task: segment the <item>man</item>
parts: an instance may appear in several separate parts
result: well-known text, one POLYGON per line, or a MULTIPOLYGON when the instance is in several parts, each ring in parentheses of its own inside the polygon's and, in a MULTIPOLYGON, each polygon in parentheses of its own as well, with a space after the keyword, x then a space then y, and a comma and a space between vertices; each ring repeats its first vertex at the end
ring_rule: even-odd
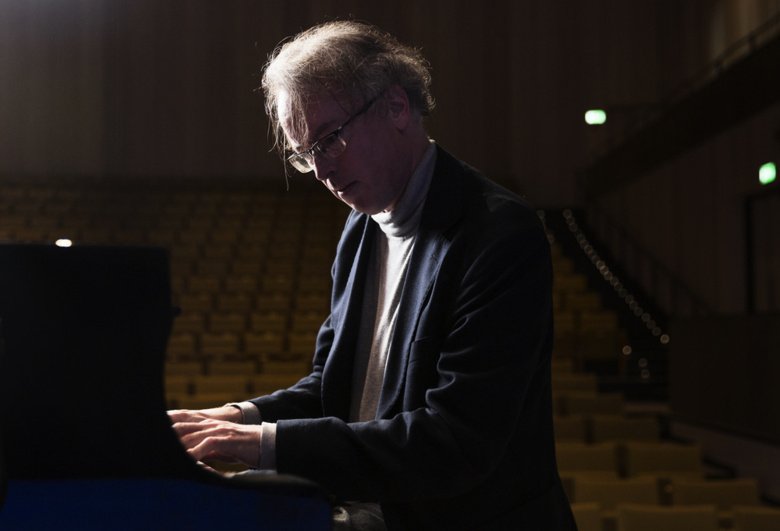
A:
POLYGON ((277 143, 295 169, 310 173, 351 208, 332 269, 331 312, 318 333, 312 373, 288 389, 242 403, 200 411, 172 411, 170 415, 183 442, 195 459, 221 458, 310 478, 339 499, 367 503, 347 506, 346 515, 355 521, 367 515, 391 529, 574 529, 573 520, 557 474, 552 427, 550 376, 551 337, 551 270, 548 244, 538 218, 525 203, 445 152, 428 138, 422 122, 433 106, 427 65, 419 53, 372 26, 341 20, 312 28, 276 49, 262 77, 267 111, 277 132, 277 143))

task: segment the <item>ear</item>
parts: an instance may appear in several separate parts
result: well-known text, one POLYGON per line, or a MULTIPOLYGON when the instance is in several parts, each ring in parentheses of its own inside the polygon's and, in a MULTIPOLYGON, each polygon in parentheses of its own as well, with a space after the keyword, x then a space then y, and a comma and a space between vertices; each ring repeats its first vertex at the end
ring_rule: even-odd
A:
POLYGON ((409 100, 405 90, 398 85, 392 85, 386 90, 385 99, 388 111, 388 117, 396 128, 402 131, 406 129, 409 124, 411 116, 411 112, 409 100))

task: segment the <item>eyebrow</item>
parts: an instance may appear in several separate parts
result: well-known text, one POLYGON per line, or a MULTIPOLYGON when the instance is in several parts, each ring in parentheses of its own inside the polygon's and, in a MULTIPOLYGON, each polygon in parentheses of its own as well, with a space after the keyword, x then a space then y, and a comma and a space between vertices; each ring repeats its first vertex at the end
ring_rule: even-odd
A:
MULTIPOLYGON (((338 116, 333 116, 329 119, 321 123, 313 132, 310 136, 313 139, 306 150, 311 149, 311 146, 325 136, 335 131, 343 125, 344 120, 349 120, 351 116, 343 107, 342 109, 347 115, 346 117, 338 116)), ((295 146, 296 148, 296 152, 306 151, 300 149, 302 145, 295 146)))
MULTIPOLYGON (((302 149, 303 144, 295 144, 291 143, 290 146, 294 153, 301 153, 310 150, 313 145, 326 136, 335 132, 345 125, 345 121, 348 122, 354 118, 356 114, 361 114, 367 110, 379 97, 378 95, 365 105, 361 110, 356 113, 347 113, 347 117, 343 119, 338 117, 333 117, 319 125, 310 136, 314 139, 310 145, 306 148, 302 149)), ((342 107, 341 107, 344 112, 348 111, 342 107)))
POLYGON ((339 125, 332 127, 333 120, 326 122, 318 127, 315 131, 315 135, 310 135, 315 139, 306 149, 302 149, 303 144, 295 144, 291 143, 290 146, 295 153, 300 153, 306 151, 312 147, 316 142, 320 140, 325 136, 333 132, 341 126, 339 125), (325 127, 326 124, 329 127, 325 127))
POLYGON ((324 137, 333 132, 341 126, 341 122, 334 120, 329 120, 320 125, 315 131, 313 136, 315 140, 312 143, 309 148, 324 137))

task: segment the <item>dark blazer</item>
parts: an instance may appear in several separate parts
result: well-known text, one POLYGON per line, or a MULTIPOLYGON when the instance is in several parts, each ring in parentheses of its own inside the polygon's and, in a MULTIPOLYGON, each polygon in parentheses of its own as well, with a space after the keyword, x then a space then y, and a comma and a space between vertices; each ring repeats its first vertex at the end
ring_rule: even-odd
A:
POLYGON ((277 471, 310 478, 342 499, 380 501, 389 529, 505 529, 552 530, 575 529, 557 472, 552 428, 550 359, 552 342, 551 273, 549 245, 537 215, 521 200, 438 148, 437 160, 407 275, 376 420, 349 424, 354 355, 366 272, 377 227, 369 216, 352 211, 345 225, 332 270, 333 286, 331 313, 319 331, 311 374, 289 389, 253 400, 265 421, 277 421, 277 471))

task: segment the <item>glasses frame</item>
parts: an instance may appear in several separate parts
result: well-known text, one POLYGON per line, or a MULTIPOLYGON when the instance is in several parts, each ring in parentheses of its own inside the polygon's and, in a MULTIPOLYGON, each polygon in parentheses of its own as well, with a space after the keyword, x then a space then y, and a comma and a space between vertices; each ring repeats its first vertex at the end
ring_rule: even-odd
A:
POLYGON ((314 170, 315 156, 320 155, 333 160, 339 157, 345 150, 347 146, 347 142, 341 135, 343 129, 358 117, 366 113, 379 98, 381 94, 371 99, 356 112, 349 117, 339 127, 323 136, 312 144, 310 148, 300 152, 294 153, 287 157, 287 162, 300 173, 309 173, 314 170), (329 141, 332 137, 335 141, 333 142, 329 141), (325 149, 323 145, 329 146, 325 149), (335 146, 340 146, 334 150, 335 146))

